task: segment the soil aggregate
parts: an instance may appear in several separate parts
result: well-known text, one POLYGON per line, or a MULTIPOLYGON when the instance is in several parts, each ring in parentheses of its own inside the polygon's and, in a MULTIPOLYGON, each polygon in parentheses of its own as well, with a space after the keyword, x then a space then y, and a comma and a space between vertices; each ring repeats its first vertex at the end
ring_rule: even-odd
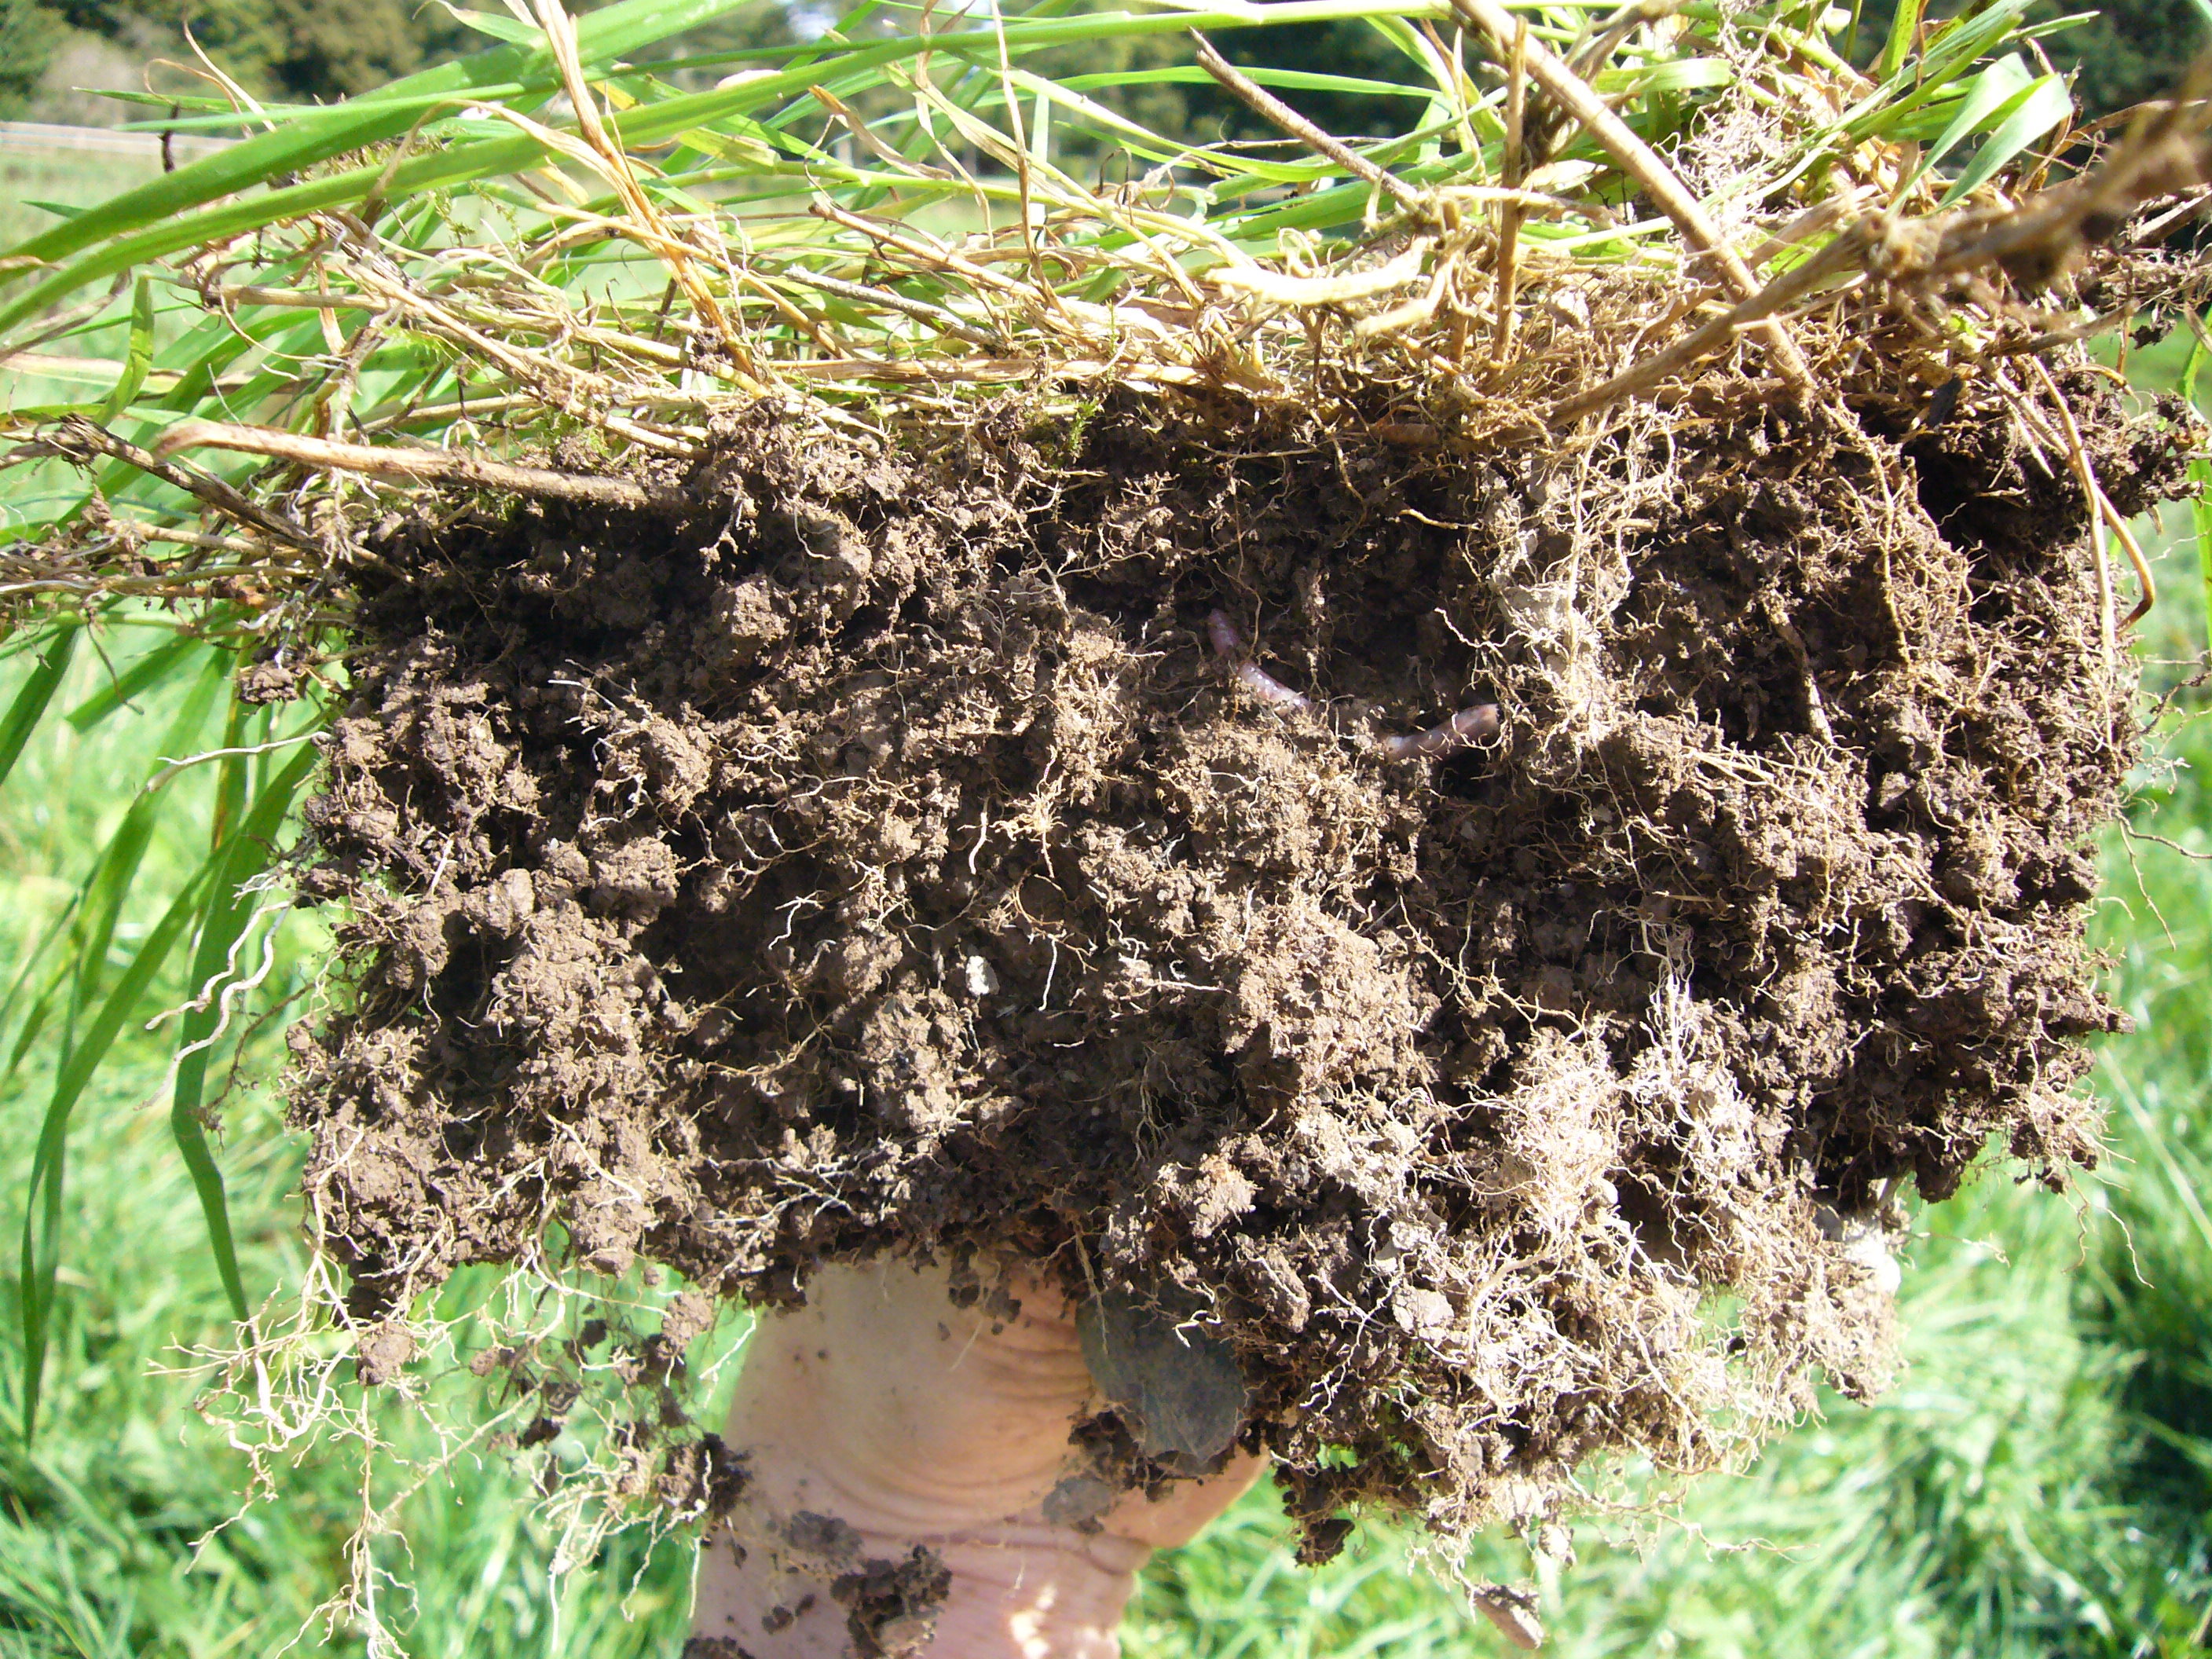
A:
MULTIPOLYGON (((1077 427, 1041 425, 1012 403, 900 444, 757 413, 723 422, 673 505, 648 512, 463 499, 386 525, 361 577, 353 703, 331 732, 304 890, 338 911, 343 988, 328 1013, 295 1031, 294 1115, 312 1137, 307 1190, 371 1333, 462 1263, 518 1260, 558 1225, 575 1261, 611 1274, 643 1258, 757 1304, 793 1301, 820 1264, 890 1252, 949 1256, 979 1297, 994 1257, 1028 1257, 1116 1316, 1199 1322, 1242 1409, 1226 1432, 1272 1451, 1313 1559, 1338 1546, 1347 1506, 1381 1502, 1446 1531, 1550 1515, 1584 1458, 1621 1449, 1689 1471, 1803 1403, 1809 1373, 1867 1394, 1889 1375, 1899 1182, 1945 1197, 1991 1142, 2053 1183, 2096 1156, 2082 1039, 2118 1027, 2083 943, 2095 831, 2115 814, 2136 743, 2130 668, 2108 645, 2081 489, 2022 443, 2002 407, 1949 394, 1933 425, 1883 398, 1844 419, 1666 411, 1585 447, 1455 453, 1277 418, 1110 400, 1077 427), (1397 757, 1379 742, 1496 703, 1496 736, 1397 757), (1273 703, 1208 639, 1218 610, 1267 674, 1310 705, 1273 703)), ((2064 377, 2104 487, 2124 514, 2182 489, 2182 424, 2079 370, 2064 377)), ((1176 1407, 1182 1437, 1114 1409, 1078 1431, 1110 1487, 1170 1480, 1217 1445, 1220 1396, 1176 1407)), ((896 1624, 927 1600, 924 1564, 870 1564, 848 1600, 896 1624)))

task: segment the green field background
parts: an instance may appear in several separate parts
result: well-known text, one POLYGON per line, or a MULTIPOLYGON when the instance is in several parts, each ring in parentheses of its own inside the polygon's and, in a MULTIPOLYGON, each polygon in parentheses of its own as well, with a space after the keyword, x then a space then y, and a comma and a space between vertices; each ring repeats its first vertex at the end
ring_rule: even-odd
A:
MULTIPOLYGON (((2212 693, 2180 690, 2140 776, 2130 834, 2110 838, 2096 931, 2135 1031, 2106 1044, 2094 1085, 2110 1107, 2112 1158, 2069 1195, 2053 1196, 1996 1166, 1954 1200, 1917 1210, 1901 1302, 1909 1363, 1893 1393, 1871 1408, 1831 1399, 1744 1473, 1704 1481, 1678 1508, 1577 1526, 1578 1565, 1543 1582, 1544 1614, 1558 1655, 1817 1656, 1821 1659, 2200 1654, 2212 1603, 2212 693)), ((334 1439, 274 1461, 253 1503, 247 1462, 201 1413, 189 1352, 230 1334, 194 1195, 167 1134, 166 1047, 158 1031, 125 1043, 73 1127, 62 1300, 37 1440, 22 1443, 15 1250, 22 1218, 12 1185, 0 1199, 0 1655, 212 1656, 368 1651, 360 1620, 319 1620, 362 1504, 358 1468, 334 1439)), ((690 1561, 684 1540, 623 1534, 557 1583, 548 1573, 561 1540, 520 1471, 493 1455, 468 1458, 407 1501, 382 1552, 379 1612, 420 1656, 675 1656, 683 1642, 690 1561)), ((1126 1643, 1132 1659, 1480 1655, 1506 1649, 1402 1530, 1375 1522, 1326 1570, 1296 1567, 1278 1505, 1264 1484, 1199 1544, 1147 1571, 1126 1643)), ((52 721, 0 792, 0 988, 65 902, 163 739, 164 709, 145 706, 76 732, 52 721)), ((294 1185, 299 1158, 272 1087, 283 1054, 273 1023, 247 1044, 222 1147, 252 1296, 296 1282, 306 1258, 294 1185)), ((2145 530, 2167 592, 2139 643, 2154 690, 2175 688, 2206 639, 2203 578, 2185 507, 2145 530)), ((101 165, 0 158, 0 214, 33 193, 82 201, 101 191, 101 165)), ((52 1056, 35 1056, 0 1098, 0 1171, 26 1170, 52 1056)), ((205 848, 208 805, 180 787, 146 874, 177 874, 205 848)), ((77 658, 77 699, 163 634, 121 627, 77 658)), ((311 997, 316 965, 312 922, 293 929, 272 981, 311 997)), ((1479 1545, 1467 1572, 1520 1578, 1527 1556, 1498 1539, 1479 1545)), ((404 1400, 374 1407, 402 1453, 430 1444, 404 1400)), ((185 1000, 179 970, 149 1000, 148 1015, 185 1000)), ((2145 384, 2172 378, 2165 353, 2130 367, 2145 384)), ((732 1317, 708 1345, 725 1358, 741 1335, 732 1317)), ((0 659, 0 702, 24 666, 0 659)), ((1612 1472, 1622 1491, 1644 1490, 1633 1469, 1612 1472)))

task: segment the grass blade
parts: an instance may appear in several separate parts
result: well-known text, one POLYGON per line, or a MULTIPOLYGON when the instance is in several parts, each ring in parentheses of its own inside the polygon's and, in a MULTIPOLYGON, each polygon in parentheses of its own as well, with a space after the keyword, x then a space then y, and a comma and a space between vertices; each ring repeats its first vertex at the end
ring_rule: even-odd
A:
POLYGON ((1941 163, 1962 142, 1984 129, 1987 123, 2034 82, 2034 76, 2019 54, 2010 54, 1985 68, 1971 82, 1957 113, 1924 155, 1914 177, 1941 163))
MULTIPOLYGON (((191 919, 210 866, 205 866, 189 880, 103 1000, 100 997, 118 921, 169 799, 160 781, 141 792, 103 849, 71 908, 53 967, 25 1016, 0 1079, 12 1079, 68 989, 58 1075, 45 1112, 28 1182, 21 1260, 21 1329, 25 1346, 23 1432, 27 1442, 33 1431, 55 1290, 69 1118, 78 1097, 175 942, 177 931, 191 919), (97 1000, 98 1011, 80 1031, 79 1020, 97 1000)), ((173 754, 189 750, 227 681, 228 657, 212 651, 164 735, 161 750, 173 754)), ((156 647, 129 671, 135 675, 149 659, 159 659, 158 672, 143 677, 149 684, 204 644, 180 639, 156 647)))
MULTIPOLYGON (((319 757, 313 747, 304 747, 264 787, 228 836, 220 838, 210 860, 216 866, 194 954, 188 986, 203 1005, 188 1012, 183 1024, 170 1119, 172 1132, 191 1177, 206 1222, 210 1243, 235 1318, 244 1322, 249 1315, 228 1216, 225 1184, 207 1136, 204 1114, 208 1058, 226 1018, 223 992, 210 993, 214 982, 230 966, 230 954, 251 919, 250 896, 240 890, 270 864, 274 836, 319 757)), ((243 783, 244 765, 234 758, 240 780, 243 783)))
MULTIPOLYGON (((550 50, 508 45, 434 67, 335 106, 305 112, 277 129, 226 147, 8 249, 0 263, 0 286, 14 273, 56 263, 122 232, 159 223, 216 200, 347 153, 405 135, 425 112, 485 99, 554 93, 560 83, 550 50)), ((598 67, 733 9, 743 0, 623 0, 578 19, 578 47, 586 65, 598 67)), ((20 320, 20 303, 0 323, 1 331, 20 320)))
MULTIPOLYGON (((110 838, 70 908, 74 918, 46 981, 27 1012, 4 1067, 0 1067, 0 1088, 11 1080, 50 1017, 63 986, 70 987, 69 1025, 73 1026, 76 1013, 97 995, 118 916, 167 801, 159 789, 143 790, 110 838)), ((172 753, 186 748, 204 724, 222 679, 220 657, 213 658, 170 726, 162 747, 172 753)), ((73 1034, 64 1030, 64 1064, 73 1034)))
POLYGON ((526 47, 532 46, 544 39, 543 31, 533 25, 526 25, 515 19, 461 7, 452 3, 450 0, 440 0, 441 7, 457 21, 471 29, 507 44, 526 47))
POLYGON ((2012 111, 1980 148, 1971 162, 1943 197, 1939 207, 1948 208, 1989 179, 2039 138, 2073 115, 2072 100, 2061 76, 2048 74, 2008 101, 2012 111))
POLYGON ((1924 0, 1901 0, 1894 15, 1884 47, 1873 72, 1873 79, 1885 83, 1896 76, 1910 54, 1923 10, 1924 0))
POLYGON ((117 384, 100 409, 97 418, 102 425, 114 422, 131 404, 144 384, 152 361, 155 315, 150 277, 142 273, 134 284, 131 318, 124 370, 117 384))
POLYGON ((145 653, 64 716, 70 726, 81 734, 127 704, 130 700, 167 679, 173 670, 200 646, 200 641, 182 633, 145 653))
POLYGON ((80 617, 64 617, 55 624, 54 635, 40 660, 12 701, 4 719, 0 719, 0 783, 3 783, 41 718, 69 665, 82 628, 80 617))
POLYGON ((33 1436, 55 1292, 68 1126, 71 1112, 90 1078, 197 912, 213 860, 192 875, 155 925, 88 1026, 61 1070, 46 1109, 28 1187, 21 1255, 21 1334, 24 1345, 21 1434, 27 1444, 33 1436))
POLYGON ((2190 462, 2190 477, 2200 489, 2191 503, 2192 527, 2197 545, 2205 606, 2207 651, 2212 653, 2212 460, 2199 458, 2190 462))
MULTIPOLYGON (((2205 602, 2205 622, 2208 652, 2212 652, 2212 460, 2198 457, 2189 463, 2191 480, 2199 488, 2190 503, 2191 525, 2197 547, 2205 602)), ((2181 379, 2180 390, 2185 401, 2196 407, 2197 379, 2208 355, 2205 327, 2200 323, 2195 330, 2191 349, 2181 379)))
MULTIPOLYGON (((89 283, 189 247, 246 235, 276 223, 379 197, 384 202, 526 172, 547 158, 547 147, 533 137, 520 136, 460 143, 418 155, 392 168, 382 161, 291 185, 240 193, 244 185, 160 193, 164 185, 146 185, 0 256, 0 282, 9 262, 54 263, 57 256, 97 249, 14 298, 0 313, 0 336, 89 283), (236 199, 204 206, 228 193, 236 199)), ((1406 0, 1277 0, 1267 7, 1146 15, 1008 21, 1003 27, 891 38, 727 88, 681 94, 609 115, 606 128, 629 147, 647 149, 785 98, 805 98, 816 83, 842 88, 848 76, 871 77, 884 66, 934 52, 949 58, 996 52, 1002 36, 1010 54, 1085 44, 1108 33, 1133 36, 1385 15, 1402 8, 1406 0)), ((276 148, 256 151, 253 184, 268 185, 315 161, 404 134, 423 112, 461 102, 456 96, 410 96, 403 108, 378 94, 333 107, 331 118, 354 112, 341 139, 331 137, 331 121, 311 118, 236 145, 167 177, 176 181, 211 163, 283 139, 276 148)), ((475 88, 470 98, 504 97, 520 106, 528 88, 475 88)), ((580 27, 625 9, 621 5, 586 15, 580 27)), ((724 0, 693 0, 708 15, 724 0)))
MULTIPOLYGON (((1428 100, 1434 95, 1428 88, 1333 74, 1245 66, 1242 71, 1259 85, 1292 90, 1312 90, 1351 94, 1428 100)), ((1149 70, 1058 76, 1054 84, 1073 90, 1085 91, 1143 84, 1182 84, 1212 87, 1214 79, 1201 67, 1184 66, 1149 70)))
POLYGON ((2191 501, 2192 526, 2197 544, 2204 597, 2208 653, 2212 653, 2212 461, 2198 458, 2190 463, 2190 477, 2199 487, 2199 493, 2191 501))

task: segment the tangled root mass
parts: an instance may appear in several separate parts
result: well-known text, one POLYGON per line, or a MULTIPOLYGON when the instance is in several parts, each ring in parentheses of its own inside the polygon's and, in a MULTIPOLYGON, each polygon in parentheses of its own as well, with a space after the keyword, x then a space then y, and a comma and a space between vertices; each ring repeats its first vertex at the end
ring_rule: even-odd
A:
MULTIPOLYGON (((888 1251, 1033 1257, 1079 1291, 1203 1310, 1248 1383, 1246 1444, 1267 1444, 1319 1547, 1351 1500, 1408 1506, 1446 1532, 1550 1507, 1578 1460, 1617 1447, 1690 1469, 1799 1401, 1808 1366, 1870 1390, 1887 1367, 1887 1195, 1901 1176, 1942 1197, 1994 1134, 2052 1179, 2094 1152, 2080 1039, 2113 1024, 2082 945, 2094 836, 2135 752, 2125 665, 2108 650, 2080 489, 2011 446, 2000 413, 1888 438, 1780 419, 1635 428, 1579 458, 1447 457, 1291 427, 1233 429, 1127 407, 1042 435, 1003 409, 925 450, 734 421, 669 514, 463 507, 390 528, 361 595, 368 651, 330 747, 309 891, 345 900, 343 1006, 296 1038, 295 1115, 313 1134, 309 1188, 371 1322, 467 1261, 514 1260, 557 1221, 584 1261, 615 1272, 641 1255, 756 1302, 795 1297, 817 1264, 888 1251), (1491 702, 1504 712, 1493 740, 1396 759, 1380 741, 1491 702), (1304 708, 1260 697, 1206 639, 1217 609, 1304 708)), ((2179 487, 2176 444, 2156 418, 2129 420, 2085 377, 2103 483, 2124 512, 2179 487)), ((1083 1433, 1124 1480, 1161 1474, 1110 1412, 1083 1433)))

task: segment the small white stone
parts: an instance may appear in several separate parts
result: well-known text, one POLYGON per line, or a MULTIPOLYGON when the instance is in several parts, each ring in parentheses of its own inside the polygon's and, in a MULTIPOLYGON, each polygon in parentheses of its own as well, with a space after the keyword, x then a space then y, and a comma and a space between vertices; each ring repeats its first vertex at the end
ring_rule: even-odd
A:
POLYGON ((1825 1202, 1814 1206, 1814 1219, 1824 1238, 1842 1247, 1837 1254, 1864 1272, 1874 1290, 1884 1297, 1894 1296, 1901 1283, 1901 1270, 1893 1253, 1890 1237, 1878 1217, 1863 1216, 1845 1217, 1825 1202))
POLYGON ((978 998, 994 994, 1000 989, 1000 982, 991 963, 981 955, 974 955, 966 958, 963 964, 966 987, 969 994, 978 998))
POLYGON ((1437 1291, 1407 1287, 1399 1289, 1393 1299, 1393 1312, 1396 1322, 1406 1331, 1435 1330, 1450 1324, 1454 1310, 1449 1297, 1437 1291))
POLYGON ((1888 1241, 1881 1230, 1871 1228, 1856 1237, 1846 1239, 1843 1255, 1865 1270, 1875 1291, 1886 1297, 1893 1297, 1901 1285, 1901 1269, 1889 1247, 1888 1241))

